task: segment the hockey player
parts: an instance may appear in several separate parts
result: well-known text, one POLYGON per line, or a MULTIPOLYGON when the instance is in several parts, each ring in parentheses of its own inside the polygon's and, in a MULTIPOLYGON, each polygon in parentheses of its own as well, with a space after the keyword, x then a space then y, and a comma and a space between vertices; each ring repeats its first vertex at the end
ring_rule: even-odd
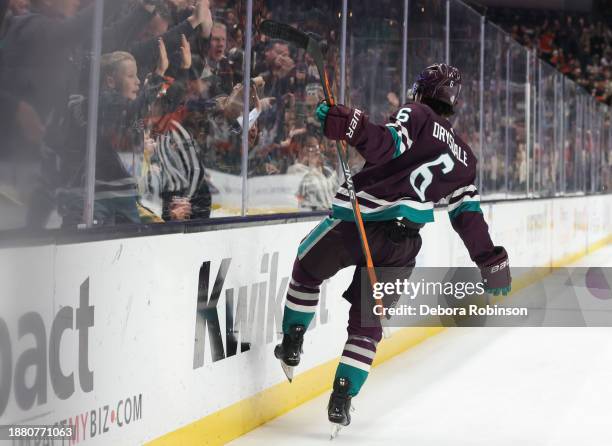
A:
MULTIPOLYGON (((510 291, 511 281, 507 252, 503 247, 493 245, 480 206, 478 191, 474 185, 477 161, 471 149, 454 131, 448 119, 453 114, 461 88, 461 75, 457 68, 442 63, 426 67, 413 86, 413 101, 406 103, 392 116, 386 125, 372 124, 362 110, 349 108, 342 105, 331 107, 322 102, 315 112, 323 127, 325 136, 334 140, 345 140, 367 160, 362 170, 353 177, 354 184, 375 267, 412 267, 421 246, 420 227, 434 220, 434 204, 445 200, 452 226, 462 239, 472 260, 479 266, 485 287, 492 294, 506 294, 510 291)), ((360 272, 365 263, 347 189, 345 183, 337 192, 333 201, 331 217, 326 218, 305 237, 299 246, 286 299, 283 318, 283 340, 274 351, 291 381, 294 367, 299 364, 304 335, 315 313, 321 283, 345 267, 357 266, 351 283, 343 295, 350 303, 347 340, 336 373, 328 409, 329 421, 345 426, 350 423, 351 398, 358 394, 367 377, 382 334, 382 327, 363 327, 361 321, 360 272)))

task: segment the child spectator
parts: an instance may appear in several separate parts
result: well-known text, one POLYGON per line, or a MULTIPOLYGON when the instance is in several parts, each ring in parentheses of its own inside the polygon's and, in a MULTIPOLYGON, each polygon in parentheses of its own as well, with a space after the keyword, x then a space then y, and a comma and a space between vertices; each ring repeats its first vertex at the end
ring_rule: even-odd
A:
MULTIPOLYGON (((164 42, 160 39, 158 43, 159 57, 155 71, 148 76, 142 88, 135 59, 130 53, 119 51, 103 55, 101 63, 101 83, 98 136, 96 156, 96 170, 94 220, 100 225, 112 225, 124 223, 141 223, 141 214, 150 214, 139 203, 138 184, 137 179, 144 156, 144 131, 143 120, 150 106, 161 92, 165 81, 164 76, 169 64, 164 42)), ((60 197, 60 208, 64 226, 76 225, 81 221, 83 210, 83 187, 85 179, 84 163, 87 120, 87 99, 81 96, 73 96, 69 106, 69 129, 72 143, 66 149, 61 163, 67 174, 79 173, 75 176, 69 177, 60 197)))

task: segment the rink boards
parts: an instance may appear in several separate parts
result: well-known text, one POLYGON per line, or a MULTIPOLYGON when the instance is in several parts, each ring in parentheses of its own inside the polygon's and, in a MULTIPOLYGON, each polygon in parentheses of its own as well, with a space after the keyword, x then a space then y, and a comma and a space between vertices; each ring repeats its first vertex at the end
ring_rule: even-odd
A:
MULTIPOLYGON (((0 249, 0 280, 3 297, 0 301, 0 424, 70 424, 76 426, 76 439, 70 444, 221 444, 327 390, 344 340, 348 306, 340 297, 353 272, 344 270, 325 285, 315 323, 304 344, 305 355, 295 383, 288 385, 271 351, 278 340, 284 296, 298 242, 317 222, 311 221, 186 234, 176 234, 15 249, 0 249)), ((545 200, 519 201, 482 205, 495 243, 505 245, 514 266, 566 264, 609 240, 612 233, 612 195, 545 200)), ((462 243, 452 230, 445 210, 438 210, 435 222, 423 229, 423 248, 418 258, 418 265, 471 265, 462 243)), ((403 329, 381 344, 379 362, 436 333, 438 329, 403 329)))

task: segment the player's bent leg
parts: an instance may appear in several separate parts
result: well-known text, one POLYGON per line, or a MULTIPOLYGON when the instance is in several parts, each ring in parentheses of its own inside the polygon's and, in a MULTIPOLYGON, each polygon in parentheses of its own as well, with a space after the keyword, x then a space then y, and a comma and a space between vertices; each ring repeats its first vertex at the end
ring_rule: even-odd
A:
POLYGON ((376 354, 378 340, 374 339, 370 336, 377 336, 377 333, 373 333, 369 336, 356 335, 349 335, 344 347, 340 361, 336 371, 335 378, 343 377, 348 378, 350 384, 348 392, 350 396, 356 396, 365 382, 369 374, 372 363, 376 354))
POLYGON ((333 275, 347 263, 347 255, 342 255, 342 221, 330 218, 325 218, 303 239, 298 248, 298 253, 294 262, 291 281, 287 293, 282 325, 284 334, 288 334, 291 326, 302 325, 307 329, 315 314, 319 299, 320 286, 323 281, 333 275), (338 254, 333 257, 328 256, 330 251, 338 254))
MULTIPOLYGON (((331 422, 343 426, 348 425, 351 421, 350 410, 352 398, 358 394, 368 377, 372 363, 376 354, 377 345, 382 338, 382 329, 379 319, 371 314, 362 313, 371 309, 369 302, 363 302, 361 294, 361 268, 357 267, 351 283, 344 296, 351 304, 347 329, 348 337, 335 375, 333 391, 328 406, 328 417, 331 422)), ((402 267, 404 277, 409 277, 415 262, 415 258, 421 246, 421 240, 417 231, 404 230, 390 224, 382 224, 369 234, 372 240, 371 245, 376 247, 377 265, 383 267, 402 267)), ((385 302, 385 305, 392 305, 395 299, 391 299, 392 302, 385 302)))
POLYGON ((335 375, 333 389, 328 406, 328 418, 330 422, 342 426, 348 426, 351 421, 351 399, 358 394, 369 375, 372 363, 375 357, 378 344, 382 338, 382 326, 363 327, 361 321, 359 303, 353 302, 349 315, 348 338, 345 344, 335 375))
POLYGON ((288 288, 282 322, 283 342, 275 347, 275 355, 279 360, 290 382, 293 376, 293 368, 299 364, 302 351, 303 337, 315 315, 319 301, 320 287, 323 281, 332 276, 339 270, 355 262, 353 258, 344 248, 344 242, 346 238, 341 221, 330 218, 326 218, 303 239, 298 249, 298 255, 294 263, 291 281, 288 288), (330 256, 331 251, 334 255, 330 256))
POLYGON ((296 259, 286 298, 282 324, 283 334, 283 342, 275 347, 275 357, 280 360, 284 371, 290 382, 293 378, 293 369, 300 363, 304 335, 315 314, 319 299, 321 281, 311 277, 304 271, 298 259, 296 259))
POLYGON ((347 329, 348 335, 335 375, 333 391, 328 404, 328 418, 330 422, 343 426, 350 424, 351 420, 350 410, 351 406, 351 399, 358 394, 368 377, 372 363, 376 354, 377 346, 382 338, 382 328, 378 319, 373 319, 373 324, 364 324, 362 320, 362 302, 359 294, 361 277, 360 276, 360 268, 356 268, 352 281, 344 296, 351 304, 347 329))
POLYGON ((345 426, 349 425, 351 421, 351 399, 359 393, 369 374, 372 363, 376 353, 377 344, 382 336, 382 329, 372 328, 368 335, 349 335, 343 351, 335 374, 333 390, 328 405, 328 418, 330 422, 345 426))
POLYGON ((319 301, 321 280, 313 278, 304 269, 297 257, 294 264, 291 280, 288 287, 285 303, 282 326, 284 333, 289 333, 289 327, 296 325, 301 325, 308 328, 315 314, 319 301))
POLYGON ((352 280, 343 297, 351 303, 347 327, 348 336, 335 376, 348 378, 350 382, 349 394, 353 396, 357 395, 367 378, 376 353, 377 345, 382 338, 382 327, 378 318, 364 312, 370 308, 366 302, 362 302, 361 290, 362 268, 356 267, 352 280))

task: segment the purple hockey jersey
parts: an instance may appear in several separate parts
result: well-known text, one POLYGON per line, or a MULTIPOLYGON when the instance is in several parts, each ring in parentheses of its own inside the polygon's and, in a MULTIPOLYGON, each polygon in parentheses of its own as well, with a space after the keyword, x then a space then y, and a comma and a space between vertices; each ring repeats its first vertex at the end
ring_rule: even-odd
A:
MULTIPOLYGON (((345 137, 365 159, 366 163, 361 171, 352 177, 364 221, 381 221, 403 218, 422 224, 434 221, 434 203, 446 203, 452 225, 464 242, 473 261, 479 264, 485 263, 492 254, 494 246, 490 238, 480 207, 480 198, 474 183, 476 172, 477 160, 469 146, 455 133, 449 121, 438 115, 425 104, 411 102, 402 106, 390 119, 387 125, 376 125, 369 122, 365 114, 357 109, 351 109, 345 137)), ((332 217, 344 220, 354 220, 346 183, 339 188, 332 204, 332 217)), ((325 134, 332 133, 334 108, 332 108, 326 121, 325 134)))

